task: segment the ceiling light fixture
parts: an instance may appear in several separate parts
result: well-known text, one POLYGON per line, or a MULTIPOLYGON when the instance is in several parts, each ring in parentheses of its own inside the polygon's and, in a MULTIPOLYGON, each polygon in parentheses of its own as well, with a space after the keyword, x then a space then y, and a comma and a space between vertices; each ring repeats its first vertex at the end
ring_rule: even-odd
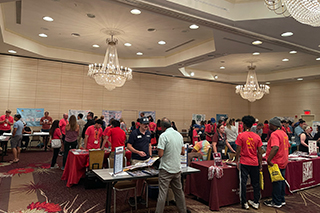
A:
POLYGON ((47 34, 41 33, 40 32, 39 36, 44 38, 48 37, 47 34))
POLYGON ((220 69, 225 69, 225 67, 223 66, 221 66, 220 69))
POLYGON ((218 75, 215 75, 214 78, 215 80, 218 79, 218 75))
POLYGON ((135 54, 140 56, 144 54, 141 52, 138 52, 135 54))
POLYGON ((99 48, 100 46, 96 44, 92 45, 94 48, 99 48))
POLYGON ((304 79, 302 78, 297 78, 298 81, 302 81, 304 79))
POLYGON ((317 60, 318 62, 320 59, 320 57, 315 59, 317 60))
POLYGON ((44 20, 50 22, 52 22, 54 19, 48 16, 44 16, 43 19, 44 20))
POLYGON ((124 45, 128 47, 132 46, 131 43, 125 43, 124 45))
POLYGON ((194 72, 192 72, 191 71, 190 76, 194 76, 194 72))
POLYGON ((264 83, 267 85, 268 85, 271 83, 269 82, 264 83))
POLYGON ((80 34, 76 33, 72 33, 71 35, 75 37, 80 37, 80 34))
POLYGON ((297 52, 298 51, 293 51, 295 50, 288 52, 291 54, 296 54, 297 52))
POLYGON ((293 35, 293 33, 291 32, 284 32, 286 33, 282 33, 281 36, 284 37, 289 37, 293 35))
POLYGON ((88 13, 87 16, 89 18, 95 18, 95 15, 93 14, 88 13))
POLYGON ((285 58, 281 60, 284 62, 286 62, 290 60, 286 58, 285 58))
POLYGON ((167 43, 164 41, 159 41, 158 44, 161 45, 165 45, 167 43))
POLYGON ((262 98, 265 94, 269 94, 269 89, 271 88, 267 85, 259 84, 257 79, 255 70, 256 66, 252 66, 252 63, 251 66, 248 66, 249 71, 248 72, 246 83, 245 85, 240 85, 236 86, 236 93, 242 95, 240 96, 244 99, 247 99, 248 101, 253 102, 262 98))
POLYGON ((131 12, 131 14, 137 15, 141 14, 141 11, 137 9, 133 9, 129 12, 131 12))
POLYGON ((198 29, 200 27, 198 25, 194 24, 193 24, 188 27, 191 29, 198 29))
POLYGON ((299 22, 305 24, 310 25, 316 27, 316 26, 320 26, 320 2, 317 0, 302 0, 304 1, 298 0, 265 0, 265 3, 269 10, 273 11, 278 15, 282 15, 286 17, 291 16, 299 22))
POLYGON ((94 78, 97 84, 98 84, 105 87, 107 89, 111 91, 117 87, 122 87, 125 83, 127 80, 131 80, 132 78, 132 70, 129 68, 120 66, 117 53, 116 45, 118 42, 118 40, 114 38, 112 34, 110 39, 106 39, 107 44, 108 44, 106 52, 103 63, 101 64, 91 64, 89 65, 88 76, 94 78))
POLYGON ((254 45, 258 45, 262 44, 262 41, 256 40, 257 41, 253 41, 252 44, 254 45))
POLYGON ((260 55, 260 53, 259 52, 255 52, 251 55, 257 56, 255 55, 260 55))
POLYGON ((12 50, 8 50, 9 53, 16 54, 17 52, 18 51, 12 50))

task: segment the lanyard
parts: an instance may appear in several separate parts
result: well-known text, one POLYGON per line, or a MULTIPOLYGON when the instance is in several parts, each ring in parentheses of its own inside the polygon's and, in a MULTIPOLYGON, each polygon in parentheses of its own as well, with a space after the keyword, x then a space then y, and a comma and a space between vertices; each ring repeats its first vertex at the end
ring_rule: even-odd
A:
POLYGON ((99 132, 98 129, 95 129, 95 133, 94 137, 97 141, 98 140, 98 136, 99 132))

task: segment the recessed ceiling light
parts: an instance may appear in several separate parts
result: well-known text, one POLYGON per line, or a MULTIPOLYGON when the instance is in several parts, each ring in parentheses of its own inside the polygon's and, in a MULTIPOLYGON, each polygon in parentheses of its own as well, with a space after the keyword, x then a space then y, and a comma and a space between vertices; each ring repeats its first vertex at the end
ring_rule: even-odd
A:
POLYGON ((99 48, 100 46, 96 44, 92 45, 94 48, 99 48))
POLYGON ((297 52, 298 51, 293 51, 295 50, 288 52, 291 54, 296 54, 297 52))
POLYGON ((157 30, 153 28, 149 28, 150 29, 146 29, 148 30, 146 31, 153 32, 157 30))
POLYGON ((95 15, 93 14, 88 13, 87 16, 89 18, 95 18, 95 15))
POLYGON ((254 45, 258 45, 262 44, 262 41, 256 40, 257 41, 253 41, 252 44, 254 45))
POLYGON ((137 9, 132 9, 130 12, 135 15, 137 15, 141 14, 141 11, 137 9))
POLYGON ((14 53, 12 54, 18 53, 14 50, 8 50, 9 53, 14 53))
POLYGON ((266 82, 267 85, 271 83, 270 82, 266 82))
POLYGON ((297 78, 298 81, 302 81, 304 79, 302 78, 297 78))
POLYGON ((225 67, 223 66, 221 66, 220 69, 225 69, 225 67))
POLYGON ((135 53, 140 56, 143 55, 143 54, 144 53, 140 52, 135 53))
POLYGON ((255 52, 251 55, 260 55, 260 53, 259 52, 255 52))
POLYGON ((47 34, 42 33, 40 33, 39 36, 44 38, 49 36, 45 35, 47 34))
POLYGON ((315 59, 319 61, 320 59, 320 57, 315 59))
POLYGON ((158 44, 161 45, 165 45, 167 43, 164 41, 159 41, 158 44))
POLYGON ((194 76, 194 72, 192 72, 191 71, 190 76, 194 76))
POLYGON ((284 37, 288 37, 293 35, 293 33, 291 32, 284 32, 286 33, 282 33, 281 36, 284 37))
POLYGON ((124 45, 128 47, 132 46, 131 43, 125 43, 124 45))
POLYGON ((188 27, 191 29, 198 29, 200 27, 198 25, 194 24, 193 24, 188 27))
POLYGON ((216 75, 215 74, 214 79, 218 79, 218 75, 216 75))
POLYGON ((72 33, 71 35, 75 37, 80 37, 80 34, 76 33, 72 33))
POLYGON ((281 60, 284 62, 286 62, 290 60, 286 58, 281 60))
POLYGON ((43 20, 47 21, 52 22, 54 19, 48 16, 44 16, 43 19, 43 20))

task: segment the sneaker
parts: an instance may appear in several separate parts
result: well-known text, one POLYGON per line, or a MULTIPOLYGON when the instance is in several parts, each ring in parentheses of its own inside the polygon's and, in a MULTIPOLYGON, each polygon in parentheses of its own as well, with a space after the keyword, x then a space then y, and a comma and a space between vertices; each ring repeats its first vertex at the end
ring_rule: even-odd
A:
POLYGON ((248 200, 249 205, 253 207, 253 208, 257 210, 259 207, 259 203, 255 203, 254 201, 250 200, 248 200))
POLYGON ((61 169, 63 172, 65 168, 63 167, 61 167, 61 169))
POLYGON ((286 205, 286 202, 282 202, 281 204, 282 206, 286 205))
POLYGON ((283 206, 281 205, 277 205, 271 200, 267 200, 269 201, 264 201, 264 205, 271 207, 280 208, 283 206))
POLYGON ((137 203, 139 203, 143 205, 146 205, 146 201, 140 196, 138 196, 137 199, 137 203))
POLYGON ((55 167, 50 167, 50 169, 55 169, 55 167))
POLYGON ((134 197, 130 197, 128 201, 128 202, 131 207, 135 207, 135 201, 134 197))
POLYGON ((59 168, 59 165, 57 164, 55 164, 54 168, 59 168))
POLYGON ((245 203, 243 203, 242 206, 243 209, 249 210, 249 206, 247 202, 245 203))

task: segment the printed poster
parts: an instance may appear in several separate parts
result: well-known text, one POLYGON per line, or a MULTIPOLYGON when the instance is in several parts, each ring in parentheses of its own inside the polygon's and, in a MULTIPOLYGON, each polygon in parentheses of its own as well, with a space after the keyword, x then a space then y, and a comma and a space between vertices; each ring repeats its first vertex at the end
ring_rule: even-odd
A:
POLYGON ((156 111, 139 111, 139 117, 140 119, 140 114, 143 113, 145 114, 145 117, 149 117, 147 116, 151 115, 155 123, 156 121, 156 111))
POLYGON ((216 114, 216 122, 220 121, 218 120, 223 120, 229 116, 226 114, 216 114))
POLYGON ((27 124, 27 126, 40 126, 40 120, 44 115, 44 108, 17 108, 17 113, 21 115, 23 122, 24 120, 27 124))
POLYGON ((77 119, 78 114, 81 114, 79 113, 83 114, 83 116, 82 121, 83 119, 86 123, 87 121, 87 116, 88 112, 92 111, 90 110, 75 110, 69 109, 68 115, 70 119, 71 114, 72 115, 75 115, 77 119))
POLYGON ((195 120, 196 124, 200 125, 200 122, 205 120, 205 114, 192 114, 192 120, 195 120))
POLYGON ((104 116, 104 120, 106 123, 106 125, 109 125, 109 121, 112 117, 113 118, 117 120, 119 120, 122 116, 122 111, 116 111, 106 110, 102 110, 102 115, 104 116))
POLYGON ((311 133, 313 137, 317 132, 317 126, 320 126, 320 121, 313 121, 312 126, 312 133, 311 133))

